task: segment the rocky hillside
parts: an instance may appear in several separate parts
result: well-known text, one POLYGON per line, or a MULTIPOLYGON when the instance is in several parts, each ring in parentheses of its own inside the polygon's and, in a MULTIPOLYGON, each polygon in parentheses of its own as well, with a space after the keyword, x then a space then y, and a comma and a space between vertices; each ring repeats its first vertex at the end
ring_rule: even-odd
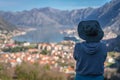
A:
POLYGON ((100 22, 103 27, 106 26, 110 26, 111 27, 111 31, 112 30, 118 34, 120 34, 119 32, 120 28, 119 30, 120 26, 120 17, 119 19, 120 15, 120 0, 112 0, 108 3, 107 3, 103 6, 99 8, 94 10, 87 18, 88 19, 97 19, 99 22, 100 20, 100 22))
POLYGON ((1 30, 13 31, 13 30, 17 28, 13 25, 4 20, 1 16, 0 19, 0 30, 1 30))

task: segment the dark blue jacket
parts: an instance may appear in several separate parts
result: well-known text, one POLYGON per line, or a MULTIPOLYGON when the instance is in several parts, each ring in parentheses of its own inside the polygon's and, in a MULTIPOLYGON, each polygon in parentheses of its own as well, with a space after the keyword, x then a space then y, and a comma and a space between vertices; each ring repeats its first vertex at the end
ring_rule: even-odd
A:
POLYGON ((84 42, 80 43, 76 43, 74 50, 73 56, 76 61, 76 72, 77 74, 86 75, 103 75, 104 71, 104 61, 106 60, 107 52, 106 45, 104 43, 100 42, 95 42, 89 43, 84 42))

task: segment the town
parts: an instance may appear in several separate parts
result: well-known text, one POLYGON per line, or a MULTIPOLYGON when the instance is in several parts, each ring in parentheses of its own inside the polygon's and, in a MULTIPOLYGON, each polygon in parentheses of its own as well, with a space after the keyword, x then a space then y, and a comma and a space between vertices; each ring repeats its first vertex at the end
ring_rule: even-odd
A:
MULTIPOLYGON (((20 65, 25 62, 28 63, 32 64, 36 63, 42 65, 49 65, 50 69, 56 70, 60 72, 62 72, 68 74, 75 74, 75 60, 73 58, 73 54, 74 46, 76 42, 74 41, 69 40, 65 41, 65 40, 58 43, 42 43, 44 42, 38 43, 22 42, 14 41, 12 38, 12 37, 21 33, 24 33, 16 30, 12 32, 4 31, 0 31, 0 63, 5 63, 9 65, 6 67, 12 68, 17 67, 15 66, 20 65)), ((113 64, 115 64, 117 63, 116 58, 120 56, 117 52, 109 52, 109 54, 105 63, 105 65, 106 69, 113 64)), ((74 29, 71 33, 75 32, 74 29)), ((68 29, 68 33, 70 32, 68 29)))
POLYGON ((18 42, 13 40, 12 37, 14 34, 18 34, 20 32, 15 31, 13 32, 1 31, 0 35, 1 39, 0 44, 1 45, 0 50, 1 51, 0 54, 0 62, 4 63, 8 63, 11 64, 7 67, 16 67, 14 66, 19 65, 23 62, 27 62, 32 64, 36 62, 40 63, 39 64, 43 65, 47 64, 50 65, 51 69, 55 69, 60 71, 61 72, 69 73, 70 72, 74 73, 74 64, 75 62, 72 56, 73 54, 73 50, 75 42, 71 41, 63 41, 59 43, 36 43, 22 42, 18 42))

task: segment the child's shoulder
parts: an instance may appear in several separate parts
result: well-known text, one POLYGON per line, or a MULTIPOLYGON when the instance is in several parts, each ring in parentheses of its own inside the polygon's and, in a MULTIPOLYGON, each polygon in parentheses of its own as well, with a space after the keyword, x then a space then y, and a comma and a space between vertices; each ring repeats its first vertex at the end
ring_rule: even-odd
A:
POLYGON ((106 47, 106 43, 101 41, 97 43, 103 47, 106 47))
POLYGON ((106 43, 104 42, 100 42, 100 43, 102 46, 106 46, 106 43))

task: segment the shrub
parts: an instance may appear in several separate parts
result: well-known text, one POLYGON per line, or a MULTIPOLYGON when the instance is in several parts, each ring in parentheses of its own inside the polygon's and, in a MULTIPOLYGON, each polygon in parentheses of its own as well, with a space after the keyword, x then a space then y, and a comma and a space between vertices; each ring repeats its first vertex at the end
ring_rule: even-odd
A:
MULTIPOLYGON (((16 73, 18 80, 66 80, 66 78, 63 73, 62 73, 48 69, 48 68, 46 70, 45 66, 36 65, 36 64, 23 63, 22 65, 16 67, 15 73, 16 73)), ((48 67, 48 65, 46 66, 48 67)))
POLYGON ((41 53, 41 54, 46 55, 50 52, 46 50, 42 50, 41 53))
POLYGON ((0 63, 0 80, 12 80, 13 72, 13 70, 8 68, 7 65, 7 64, 0 63))

